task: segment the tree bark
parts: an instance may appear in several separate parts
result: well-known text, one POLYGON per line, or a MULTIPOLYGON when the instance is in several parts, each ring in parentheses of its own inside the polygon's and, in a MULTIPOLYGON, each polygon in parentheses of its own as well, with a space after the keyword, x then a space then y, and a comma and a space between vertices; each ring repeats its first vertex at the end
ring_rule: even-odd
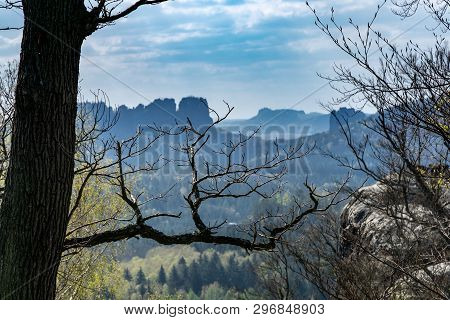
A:
POLYGON ((25 17, 16 96, 15 112, 11 145, 10 163, 7 176, 4 196, 0 212, 0 299, 51 299, 55 298, 57 272, 60 261, 67 226, 74 170, 75 126, 80 55, 81 47, 84 39, 83 20, 86 16, 86 9, 82 0, 23 0, 23 9, 25 17))

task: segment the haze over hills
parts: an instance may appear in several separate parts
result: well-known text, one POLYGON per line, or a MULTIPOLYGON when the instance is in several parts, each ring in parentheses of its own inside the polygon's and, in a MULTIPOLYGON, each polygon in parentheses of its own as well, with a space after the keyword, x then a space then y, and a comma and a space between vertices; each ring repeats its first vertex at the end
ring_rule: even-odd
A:
POLYGON ((330 118, 329 114, 317 113, 306 113, 300 110, 284 109, 278 109, 274 110, 269 108, 263 108, 259 110, 257 115, 249 119, 231 120, 225 120, 222 126, 227 128, 232 131, 238 131, 238 128, 256 128, 262 125, 261 135, 265 138, 270 139, 278 136, 281 131, 290 138, 295 138, 301 136, 306 136, 328 131, 330 118))
MULTIPOLYGON (((314 183, 322 184, 329 182, 332 177, 343 174, 343 170, 333 160, 323 156, 322 151, 325 150, 340 155, 348 153, 348 147, 344 137, 340 133, 339 121, 348 121, 352 131, 362 137, 368 131, 358 123, 369 116, 353 109, 343 108, 336 111, 331 114, 307 113, 300 111, 283 109, 275 110, 265 108, 260 110, 256 116, 249 119, 235 120, 226 120, 209 132, 212 137, 209 142, 210 146, 217 147, 231 140, 239 141, 238 131, 244 135, 252 132, 257 126, 262 126, 260 134, 246 144, 246 149, 240 152, 253 161, 258 161, 273 149, 273 139, 276 138, 282 147, 287 147, 300 144, 308 144, 317 146, 315 153, 309 157, 315 161, 308 161, 307 170, 303 164, 301 170, 293 172, 292 182, 296 185, 295 181, 302 180, 307 174, 314 183)), ((146 106, 140 105, 135 108, 129 108, 123 105, 117 109, 107 108, 108 112, 119 117, 116 125, 112 128, 111 133, 122 139, 127 138, 135 134, 139 127, 150 125, 165 126, 174 126, 185 123, 189 119, 194 126, 199 127, 211 124, 213 120, 210 116, 206 99, 194 97, 186 97, 179 102, 178 107, 174 99, 158 99, 146 106)), ((176 141, 164 141, 156 143, 155 148, 162 148, 168 143, 176 143, 176 141)), ((146 159, 151 161, 156 159, 146 159)))
MULTIPOLYGON (((243 132, 251 132, 259 128, 258 136, 264 139, 271 140, 275 138, 289 139, 329 132, 335 132, 339 126, 337 119, 358 122, 369 115, 351 109, 343 108, 331 114, 320 113, 316 112, 309 113, 299 110, 261 108, 255 116, 249 119, 227 119, 216 127, 232 133, 243 132)), ((142 103, 133 109, 123 105, 116 109, 108 108, 111 115, 118 115, 119 119, 113 130, 115 134, 121 137, 126 137, 134 134, 139 127, 148 125, 173 126, 184 124, 189 119, 194 126, 199 127, 211 124, 213 120, 210 116, 207 99, 198 97, 184 97, 177 105, 175 100, 171 98, 157 99, 145 107, 142 103)))
MULTIPOLYGON (((348 120, 356 136, 363 136, 365 128, 357 123, 368 116, 351 109, 341 109, 331 114, 309 113, 293 110, 273 110, 265 108, 259 111, 256 116, 249 119, 228 120, 210 131, 211 138, 203 156, 219 165, 224 165, 227 159, 214 154, 214 149, 219 149, 228 141, 239 141, 238 130, 245 134, 247 129, 263 125, 262 135, 256 136, 236 152, 234 161, 239 162, 244 154, 246 163, 260 163, 266 156, 275 153, 272 133, 277 135, 279 147, 287 149, 295 145, 318 146, 311 154, 304 158, 298 159, 289 163, 288 174, 283 177, 283 191, 273 199, 266 201, 255 195, 239 199, 213 199, 202 206, 202 215, 206 224, 213 225, 218 221, 228 221, 220 233, 229 235, 237 234, 240 226, 250 220, 262 210, 282 205, 286 199, 296 196, 303 196, 303 184, 306 179, 316 186, 333 186, 335 182, 347 176, 348 169, 339 166, 336 161, 323 155, 323 151, 344 156, 350 156, 345 138, 340 134, 337 120, 348 120), (310 130, 301 132, 301 127, 309 126, 310 130), (294 128, 294 135, 290 135, 290 127, 294 128)), ((124 139, 135 133, 139 126, 155 124, 169 126, 186 123, 188 117, 194 126, 210 125, 213 120, 209 113, 207 99, 192 97, 181 99, 178 105, 174 99, 158 99, 146 106, 140 105, 135 108, 122 106, 117 109, 106 108, 111 115, 120 115, 112 133, 124 139)), ((169 201, 164 200, 147 202, 141 208, 147 212, 182 212, 176 224, 170 219, 152 220, 152 226, 169 234, 182 233, 195 228, 183 197, 191 182, 191 176, 188 171, 178 168, 172 163, 154 175, 141 174, 136 181, 136 188, 150 195, 162 194, 170 189, 169 201)), ((142 260, 150 250, 157 246, 155 242, 143 239, 132 239, 127 244, 127 253, 120 257, 131 269, 138 256, 142 260)), ((160 154, 169 159, 181 157, 173 154, 168 145, 176 143, 175 137, 157 142, 149 153, 144 156, 144 162, 152 163, 160 154)), ((359 185, 365 178, 356 173, 352 177, 352 184, 359 185)), ((245 186, 236 186, 236 188, 245 188, 245 186)))
POLYGON ((208 103, 205 98, 189 97, 185 97, 179 102, 178 107, 174 99, 170 98, 158 99, 146 106, 141 104, 134 108, 130 108, 124 105, 120 106, 116 111, 109 107, 109 112, 113 115, 119 115, 118 121, 113 130, 118 136, 125 137, 134 134, 139 127, 148 125, 167 126, 172 126, 184 124, 189 119, 193 125, 198 127, 212 123, 212 119, 209 115, 208 103))

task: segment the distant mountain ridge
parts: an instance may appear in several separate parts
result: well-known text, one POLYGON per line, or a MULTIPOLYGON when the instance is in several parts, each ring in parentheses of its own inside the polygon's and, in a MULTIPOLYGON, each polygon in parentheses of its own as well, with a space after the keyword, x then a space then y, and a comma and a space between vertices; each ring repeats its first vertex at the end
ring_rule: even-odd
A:
POLYGON ((283 109, 278 109, 274 110, 269 108, 263 108, 259 110, 257 115, 249 119, 237 120, 225 120, 222 127, 234 132, 241 131, 245 131, 252 127, 256 128, 261 126, 261 136, 267 139, 272 139, 276 137, 280 138, 280 134, 283 134, 283 138, 291 139, 303 136, 311 136, 319 133, 336 132, 340 129, 339 121, 344 122, 355 123, 363 120, 369 116, 369 115, 352 108, 341 108, 326 114, 317 112, 307 113, 301 110, 283 109))
POLYGON ((304 111, 300 111, 287 109, 281 109, 273 110, 269 108, 261 108, 256 116, 249 119, 248 122, 259 122, 263 121, 265 122, 275 120, 278 122, 294 123, 294 122, 302 119, 306 115, 304 111))
MULTIPOLYGON (((318 134, 318 133, 337 132, 340 127, 339 122, 345 121, 352 122, 358 122, 364 119, 369 115, 351 108, 342 108, 327 114, 318 112, 306 113, 302 110, 261 108, 256 116, 247 119, 232 119, 224 121, 217 127, 232 133, 240 132, 245 133, 251 132, 257 128, 261 128, 258 134, 262 138, 270 140, 276 138, 290 139, 318 134)), ((173 126, 185 124, 189 120, 194 126, 199 127, 211 124, 213 120, 210 116, 207 99, 200 97, 183 97, 177 106, 175 99, 169 98, 157 99, 145 106, 141 104, 133 109, 123 105, 115 109, 104 106, 111 116, 118 116, 118 121, 112 130, 118 137, 127 137, 133 135, 139 127, 150 125, 165 126, 173 126)), ((92 105, 88 103, 85 107, 92 105)))
MULTIPOLYGON (((226 122, 261 124, 275 122, 279 129, 278 143, 274 144, 270 136, 257 135, 239 148, 230 160, 235 163, 239 163, 244 155, 247 163, 259 163, 279 151, 276 146, 286 150, 294 146, 305 145, 304 150, 318 146, 306 157, 290 162, 288 173, 285 177, 287 192, 293 193, 298 191, 298 184, 306 179, 316 185, 331 184, 348 174, 347 169, 336 164, 335 160, 330 157, 324 157, 324 153, 338 155, 344 157, 352 157, 344 136, 336 126, 334 131, 328 131, 333 115, 308 113, 290 110, 271 110, 265 107, 256 116, 246 120, 230 120, 226 122), (288 130, 283 129, 292 125, 301 127, 310 118, 309 124, 314 128, 314 120, 319 118, 325 131, 318 133, 305 135, 301 137, 291 137, 285 134, 288 130)), ((146 106, 140 105, 136 108, 120 107, 116 109, 105 107, 113 115, 121 115, 111 133, 122 139, 130 137, 140 125, 174 125, 189 118, 194 125, 211 123, 206 101, 201 98, 188 97, 181 100, 178 107, 174 99, 158 99, 146 106)), ((142 184, 150 194, 158 194, 176 185, 174 196, 168 201, 152 202, 148 207, 161 212, 176 212, 185 205, 181 190, 190 182, 190 176, 174 162, 164 167, 165 171, 147 178, 142 184)), ((212 225, 216 221, 231 219, 232 222, 240 224, 249 219, 249 209, 260 205, 260 199, 254 197, 239 201, 213 202, 204 207, 205 220, 212 225)), ((218 156, 215 152, 231 141, 240 141, 241 137, 232 131, 240 126, 232 127, 227 124, 211 130, 209 143, 204 150, 205 159, 211 158, 217 165, 226 166, 228 159, 218 156)), ((145 155, 128 161, 132 166, 141 163, 152 163, 162 156, 166 159, 179 158, 169 146, 175 146, 183 137, 178 136, 158 140, 145 155)), ((156 227, 167 232, 181 232, 192 226, 190 216, 184 215, 178 229, 163 219, 154 222, 156 227)), ((357 137, 362 137, 369 131, 357 123, 350 123, 352 133, 357 137)), ((336 115, 345 119, 355 119, 350 116, 358 111, 338 110, 336 115)), ((359 185, 365 179, 356 173, 352 177, 354 185, 359 185)))
POLYGON ((211 124, 213 121, 209 114, 208 102, 203 98, 193 96, 182 98, 177 107, 175 100, 171 98, 157 99, 146 106, 141 104, 134 108, 130 108, 124 105, 114 109, 110 107, 107 108, 111 116, 118 116, 118 121, 111 131, 121 137, 126 137, 134 134, 139 127, 148 125, 167 126, 173 126, 187 123, 188 119, 194 126, 199 127, 211 124))
POLYGON ((259 110, 257 115, 249 119, 235 120, 225 120, 222 127, 227 128, 232 131, 237 131, 243 128, 249 129, 249 128, 262 126, 261 131, 261 135, 266 138, 269 139, 273 138, 282 132, 288 136, 285 138, 295 138, 301 136, 306 136, 329 131, 329 114, 324 114, 315 112, 311 113, 306 113, 300 110, 284 109, 277 109, 263 108, 259 110))

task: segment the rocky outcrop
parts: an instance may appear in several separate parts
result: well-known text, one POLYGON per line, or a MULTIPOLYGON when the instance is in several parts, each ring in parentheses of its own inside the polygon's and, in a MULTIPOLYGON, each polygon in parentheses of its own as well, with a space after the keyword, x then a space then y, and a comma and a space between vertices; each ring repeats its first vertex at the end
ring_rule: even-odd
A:
POLYGON ((329 132, 339 132, 341 129, 341 124, 344 125, 347 123, 351 124, 360 122, 368 116, 366 114, 358 110, 351 108, 341 108, 338 110, 333 110, 330 115, 329 122, 329 132))
MULTIPOLYGON (((397 297, 409 298, 413 297, 421 298, 419 291, 424 289, 422 283, 431 287, 437 285, 447 290, 450 295, 450 258, 448 250, 448 239, 442 234, 449 231, 449 217, 438 217, 431 209, 419 188, 411 183, 407 188, 407 195, 399 187, 378 182, 373 185, 360 189, 342 211, 341 216, 341 229, 340 252, 343 259, 356 264, 364 259, 365 271, 377 275, 380 287, 387 286, 396 287, 400 294, 397 291, 397 297)), ((442 195, 443 203, 447 204, 449 210, 450 193, 448 189, 442 195)))
POLYGON ((249 120, 258 123, 273 121, 277 123, 295 123, 301 120, 305 115, 305 111, 296 110, 284 109, 273 110, 269 108, 263 108, 259 110, 257 115, 249 120))
POLYGON ((193 125, 198 127, 209 124, 213 121, 209 115, 209 109, 207 100, 203 98, 190 97, 186 97, 181 100, 179 104, 179 108, 177 114, 178 121, 185 122, 188 118, 193 125))
POLYGON ((308 136, 329 131, 329 114, 319 113, 315 112, 309 113, 300 110, 284 109, 278 109, 274 110, 269 108, 263 108, 258 111, 257 115, 249 119, 231 120, 227 120, 223 122, 222 126, 234 132, 244 132, 261 127, 259 133, 264 139, 293 139, 304 136, 308 136))
POLYGON ((113 130, 115 134, 121 137, 125 137, 134 134, 139 127, 150 125, 165 126, 172 126, 186 124, 188 118, 194 126, 199 127, 211 124, 213 121, 209 115, 208 103, 205 98, 190 97, 181 99, 178 109, 174 99, 157 99, 145 107, 142 103, 135 108, 129 108, 126 106, 120 106, 115 112, 112 108, 110 111, 113 115, 119 113, 119 119, 113 130))

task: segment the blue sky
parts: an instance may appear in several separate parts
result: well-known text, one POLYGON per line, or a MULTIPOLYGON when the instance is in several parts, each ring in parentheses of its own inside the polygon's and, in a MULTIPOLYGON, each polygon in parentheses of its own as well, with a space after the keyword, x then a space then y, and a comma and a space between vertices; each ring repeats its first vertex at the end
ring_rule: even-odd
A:
MULTIPOLYGON (((80 84, 85 97, 89 99, 91 90, 103 89, 109 97, 112 105, 122 105, 135 106, 140 103, 147 104, 158 97, 172 97, 178 100, 184 96, 194 95, 207 98, 211 106, 219 110, 224 108, 223 99, 236 108, 232 118, 244 118, 253 116, 260 107, 287 108, 309 111, 323 111, 318 102, 326 102, 334 93, 328 86, 318 90, 325 82, 316 73, 330 73, 334 62, 352 65, 314 25, 313 15, 302 0, 176 0, 161 5, 145 7, 112 26, 100 30, 88 39, 83 46, 82 53, 80 84)), ((380 0, 341 0, 337 1, 311 0, 310 4, 322 15, 329 15, 331 6, 335 7, 338 20, 344 24, 350 16, 358 23, 365 24, 371 16, 380 0)), ((415 38, 419 42, 425 40, 422 25, 408 30, 422 15, 407 21, 401 21, 386 8, 378 21, 377 27, 390 39, 409 30, 395 41, 404 41, 408 38, 415 38)), ((21 37, 20 32, 0 32, 0 64, 18 57, 21 37)), ((21 12, 0 12, 0 26, 21 24, 21 12)))

